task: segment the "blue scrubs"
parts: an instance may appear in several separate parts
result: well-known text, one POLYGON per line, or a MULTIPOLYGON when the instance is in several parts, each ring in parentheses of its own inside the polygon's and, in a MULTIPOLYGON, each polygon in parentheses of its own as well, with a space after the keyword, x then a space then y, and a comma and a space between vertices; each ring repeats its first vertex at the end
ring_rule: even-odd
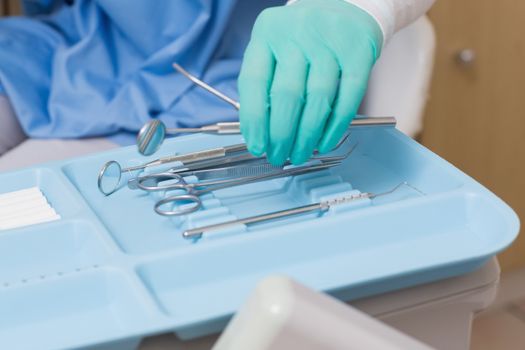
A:
POLYGON ((231 106, 192 85, 187 79, 173 71, 171 63, 176 61, 188 70, 233 97, 237 97, 236 82, 244 49, 248 41, 255 17, 266 7, 282 5, 285 0, 80 0, 72 1, 41 0, 25 2, 25 8, 32 17, 17 17, 0 20, 0 89, 9 96, 24 131, 31 137, 71 138, 106 135, 113 135, 118 142, 126 143, 133 140, 122 136, 133 135, 149 118, 159 118, 171 127, 192 127, 222 121, 235 120, 238 114, 231 106))

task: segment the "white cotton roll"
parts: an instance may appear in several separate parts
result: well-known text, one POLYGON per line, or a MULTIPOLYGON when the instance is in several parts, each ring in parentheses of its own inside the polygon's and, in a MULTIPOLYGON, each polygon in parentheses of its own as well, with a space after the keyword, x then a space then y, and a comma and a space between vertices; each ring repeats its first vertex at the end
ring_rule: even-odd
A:
POLYGON ((43 195, 41 191, 38 187, 30 187, 30 188, 4 193, 0 193, 0 201, 1 201, 5 199, 13 198, 22 197, 29 194, 38 194, 43 195))
POLYGON ((17 196, 0 199, 0 208, 5 208, 3 207, 14 205, 14 204, 29 201, 40 198, 45 199, 45 197, 42 193, 34 192, 27 192, 29 193, 24 193, 17 196))
POLYGON ((38 217, 42 214, 47 213, 50 215, 55 215, 56 213, 53 208, 47 206, 39 206, 26 208, 4 214, 0 214, 0 226, 2 222, 9 221, 16 218, 26 218, 30 219, 33 217, 38 217))
POLYGON ((36 197, 26 201, 22 201, 3 206, 0 204, 0 218, 4 216, 11 215, 12 213, 23 212, 35 208, 46 208, 50 207, 47 201, 44 197, 36 197))
POLYGON ((0 221, 0 230, 5 230, 10 229, 27 226, 40 223, 48 222, 60 219, 60 217, 51 207, 49 210, 43 211, 30 216, 18 217, 13 218, 4 221, 0 221))
POLYGON ((0 194, 0 230, 5 230, 47 222, 57 220, 61 218, 51 206, 42 192, 38 187, 32 187, 26 189, 0 194))

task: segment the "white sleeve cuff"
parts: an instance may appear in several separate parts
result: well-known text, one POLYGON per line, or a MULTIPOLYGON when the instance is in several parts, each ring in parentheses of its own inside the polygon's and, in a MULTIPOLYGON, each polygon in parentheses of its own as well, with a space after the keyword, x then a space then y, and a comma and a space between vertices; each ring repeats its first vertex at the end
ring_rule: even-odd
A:
MULTIPOLYGON (((432 5, 435 0, 343 0, 360 8, 374 18, 381 28, 383 35, 383 46, 387 43, 394 33, 411 23, 421 16, 425 14, 432 5)), ((298 0, 288 0, 287 5, 292 4, 298 0)))

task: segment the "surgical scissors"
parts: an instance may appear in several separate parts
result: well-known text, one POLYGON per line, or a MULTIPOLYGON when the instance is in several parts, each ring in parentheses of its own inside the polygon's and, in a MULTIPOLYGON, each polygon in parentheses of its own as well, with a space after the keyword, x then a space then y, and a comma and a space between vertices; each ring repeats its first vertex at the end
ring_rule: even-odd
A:
MULTIPOLYGON (((245 162, 260 161, 265 160, 265 156, 256 157, 247 152, 247 148, 245 144, 234 145, 216 148, 180 155, 176 155, 164 157, 137 166, 129 167, 123 169, 117 161, 110 161, 104 164, 98 175, 98 188, 106 196, 111 194, 116 191, 119 187, 123 173, 129 173, 151 167, 178 161, 184 164, 173 168, 167 171, 176 173, 185 171, 203 169, 245 162)), ((338 149, 348 138, 350 134, 348 130, 343 137, 335 147, 334 151, 338 149)), ((133 178, 128 181, 128 186, 131 190, 136 188, 136 178, 133 178)), ((316 150, 313 154, 317 154, 316 150)))
MULTIPOLYGON (((150 190, 154 191, 167 190, 180 190, 184 193, 170 196, 158 201, 155 205, 154 209, 159 215, 166 216, 178 216, 188 214, 196 211, 203 206, 200 196, 217 190, 273 179, 309 173, 326 169, 339 165, 341 161, 333 161, 314 165, 305 165, 286 169, 264 174, 236 179, 229 179, 191 183, 186 182, 183 177, 178 174, 165 174, 165 178, 177 181, 165 186, 156 186, 150 190), (160 207, 168 204, 173 204, 176 209, 170 210, 165 210, 160 207), (190 204, 183 207, 182 204, 190 204)), ((149 180, 147 175, 140 180, 145 181, 149 180)), ((162 174, 156 174, 152 176, 158 177, 162 174)))
POLYGON ((175 155, 163 157, 157 159, 140 165, 123 168, 121 166, 117 161, 113 160, 106 162, 101 169, 98 176, 98 189, 106 196, 115 192, 119 187, 121 180, 122 174, 127 172, 131 173, 135 171, 142 170, 149 167, 161 165, 173 162, 181 162, 185 164, 189 164, 197 162, 215 159, 224 159, 225 156, 241 152, 246 152, 247 150, 246 144, 239 144, 216 148, 179 155, 175 155))

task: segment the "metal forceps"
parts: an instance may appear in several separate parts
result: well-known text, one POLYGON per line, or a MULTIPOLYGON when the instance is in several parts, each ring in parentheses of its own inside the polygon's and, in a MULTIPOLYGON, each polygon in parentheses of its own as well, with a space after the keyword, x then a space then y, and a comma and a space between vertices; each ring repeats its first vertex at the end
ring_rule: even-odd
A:
MULTIPOLYGON (((140 189, 150 192, 166 190, 172 189, 171 183, 180 183, 180 177, 194 176, 201 180, 215 180, 229 178, 244 178, 279 171, 283 171, 284 167, 291 165, 291 161, 286 161, 282 166, 275 166, 267 162, 266 157, 257 157, 247 158, 241 155, 233 157, 227 159, 231 161, 229 164, 225 163, 220 167, 198 167, 197 169, 185 168, 174 168, 163 172, 150 174, 139 176, 128 181, 128 187, 131 189, 140 189), (159 185, 160 182, 170 181, 171 184, 159 185)), ((327 156, 329 155, 312 157, 307 164, 311 164, 311 162, 320 162, 323 164, 334 162, 341 162, 348 158, 358 145, 357 143, 343 154, 331 156, 327 156)))
MULTIPOLYGON (((313 165, 299 166, 264 174, 246 177, 238 179, 229 179, 209 181, 194 183, 187 183, 181 175, 175 173, 171 174, 166 174, 166 178, 176 181, 165 186, 157 186, 150 189, 151 191, 170 190, 182 190, 183 194, 172 195, 161 200, 156 203, 154 209, 159 215, 166 216, 178 216, 188 214, 196 211, 202 207, 202 201, 199 196, 218 190, 261 181, 297 175, 304 174, 330 168, 341 164, 340 160, 313 165), (160 207, 169 204, 179 205, 172 210, 165 210, 160 207), (192 205, 181 207, 181 204, 192 204, 192 205)), ((141 181, 147 181, 149 176, 144 176, 141 181)), ((151 176, 157 177, 162 174, 155 174, 151 176)))
POLYGON ((128 183, 129 189, 140 189, 149 192, 153 192, 173 189, 171 185, 181 183, 181 178, 190 177, 196 177, 199 181, 210 180, 218 181, 220 179, 224 180, 228 179, 249 177, 282 170, 282 167, 272 165, 268 163, 260 162, 254 162, 250 164, 240 166, 236 165, 217 168, 183 171, 184 172, 170 171, 145 175, 132 179, 128 183), (159 184, 163 182, 167 182, 167 184, 159 184))
MULTIPOLYGON (((146 191, 159 191, 162 189, 153 189, 160 182, 174 179, 169 177, 171 173, 176 173, 182 176, 197 176, 200 180, 223 177, 235 177, 246 176, 250 174, 259 174, 273 170, 282 170, 283 166, 291 165, 291 161, 287 161, 280 167, 269 164, 265 156, 256 157, 248 153, 239 152, 229 156, 198 161, 176 167, 157 173, 146 175, 140 175, 128 180, 128 188, 134 190, 139 188, 146 191)), ((345 154, 334 156, 318 156, 318 152, 314 151, 315 156, 310 159, 310 161, 320 161, 324 162, 333 161, 342 161, 348 157, 357 146, 357 142, 345 154)), ((333 151, 338 150, 348 139, 350 134, 348 130, 342 138, 334 148, 333 151)))

